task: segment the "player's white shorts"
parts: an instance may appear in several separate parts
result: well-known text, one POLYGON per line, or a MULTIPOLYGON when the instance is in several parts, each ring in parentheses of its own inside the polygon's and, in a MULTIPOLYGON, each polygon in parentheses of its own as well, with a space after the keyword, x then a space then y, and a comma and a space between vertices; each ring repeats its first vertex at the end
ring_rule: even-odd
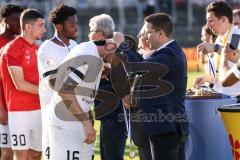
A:
POLYGON ((47 109, 48 106, 44 108, 41 108, 42 120, 42 146, 43 156, 44 160, 49 160, 49 146, 50 148, 49 144, 50 146, 49 141, 49 125, 48 120, 49 122, 48 113, 49 111, 47 109))
POLYGON ((42 151, 42 129, 41 116, 41 112, 40 110, 37 110, 33 111, 24 111, 8 112, 9 131, 10 131, 12 145, 12 149, 15 150, 24 150, 31 149, 37 151, 42 151))
POLYGON ((8 125, 1 125, 0 123, 0 147, 3 148, 11 148, 11 140, 10 136, 9 129, 8 125))
POLYGON ((50 127, 49 137, 50 143, 50 152, 44 151, 46 153, 50 153, 50 156, 49 154, 51 160, 75 160, 73 159, 82 160, 91 160, 94 153, 94 144, 88 144, 84 143, 85 137, 84 133, 83 128, 80 128, 76 130, 73 130, 59 127, 51 126, 50 127))

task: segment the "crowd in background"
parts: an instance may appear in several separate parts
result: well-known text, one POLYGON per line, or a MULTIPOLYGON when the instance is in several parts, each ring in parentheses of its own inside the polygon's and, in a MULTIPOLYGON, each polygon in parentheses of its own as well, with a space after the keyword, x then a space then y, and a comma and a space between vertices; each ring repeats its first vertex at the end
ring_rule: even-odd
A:
MULTIPOLYGON (((0 71, 1 83, 0 108, 1 160, 40 160, 41 158, 55 160, 89 160, 94 159, 94 143, 96 139, 96 131, 94 127, 94 119, 100 120, 100 154, 102 160, 122 160, 128 135, 138 147, 139 156, 141 160, 185 160, 185 145, 188 139, 189 130, 184 101, 187 82, 187 60, 182 48, 174 38, 174 24, 173 19, 168 13, 152 13, 154 1, 149 1, 150 8, 142 21, 143 25, 139 31, 137 44, 134 37, 117 31, 115 21, 110 15, 100 14, 92 17, 89 21, 88 41, 79 43, 75 41, 81 24, 77 17, 78 10, 67 5, 56 5, 49 13, 48 20, 53 27, 54 33, 50 39, 46 39, 40 43, 36 42, 47 32, 45 26, 47 22, 43 14, 35 9, 23 9, 20 5, 6 4, 0 8, 0 18, 2 25, 0 40, 0 71), (127 43, 127 47, 123 46, 127 43)), ((198 77, 194 83, 194 87, 198 89, 205 85, 220 93, 239 98, 240 60, 240 48, 239 44, 240 36, 239 22, 240 18, 240 10, 233 10, 225 1, 215 1, 208 4, 206 11, 206 24, 202 28, 202 43, 197 46, 198 56, 205 67, 205 76, 198 77)), ((129 156, 133 158, 135 154, 131 149, 129 156)))

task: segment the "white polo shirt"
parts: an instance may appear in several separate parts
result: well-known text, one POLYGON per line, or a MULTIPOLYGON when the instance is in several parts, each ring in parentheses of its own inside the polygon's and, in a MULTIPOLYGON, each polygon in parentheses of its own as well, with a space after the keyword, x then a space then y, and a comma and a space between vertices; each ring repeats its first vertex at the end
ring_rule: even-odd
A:
MULTIPOLYGON (((235 84, 229 87, 223 87, 220 81, 217 81, 215 85, 214 84, 214 89, 219 92, 233 97, 238 96, 240 95, 240 82, 238 82, 235 84)), ((235 34, 240 34, 240 29, 238 27, 234 26, 232 26, 229 36, 227 40, 227 43, 230 43, 231 41, 232 35, 235 34)), ((223 46, 224 37, 228 36, 226 32, 224 36, 218 36, 216 40, 215 44, 220 44, 218 45, 223 46)), ((221 70, 219 70, 219 78, 220 80, 223 79, 224 75, 223 76, 221 70)), ((228 64, 229 62, 229 66, 231 69, 234 65, 235 64, 229 61, 228 64)), ((218 58, 217 57, 217 53, 214 54, 214 59, 218 58)), ((240 45, 238 45, 238 49, 240 49, 240 45)))

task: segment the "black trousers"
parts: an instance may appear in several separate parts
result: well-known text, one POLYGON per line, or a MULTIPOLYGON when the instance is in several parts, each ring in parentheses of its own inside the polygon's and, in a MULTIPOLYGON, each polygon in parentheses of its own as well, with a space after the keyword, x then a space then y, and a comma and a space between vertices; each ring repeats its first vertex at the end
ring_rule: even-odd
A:
MULTIPOLYGON (((148 133, 144 127, 144 124, 138 121, 134 120, 132 120, 132 137, 134 144, 138 147, 138 151, 140 160, 152 160, 150 144, 149 134, 148 133)), ((132 114, 135 114, 139 116, 138 114, 141 113, 141 110, 137 109, 133 109, 135 110, 132 110, 132 114)))
POLYGON ((187 137, 189 136, 181 136, 175 132, 170 132, 172 133, 167 133, 156 135, 150 135, 150 143, 152 155, 153 160, 185 160, 185 144, 187 141, 187 137))
POLYGON ((124 122, 121 122, 121 123, 116 120, 111 119, 101 120, 100 133, 100 150, 101 160, 123 160, 124 153, 127 136, 127 134, 126 127, 124 122))
POLYGON ((138 146, 138 151, 140 160, 152 160, 151 149, 150 148, 150 144, 149 142, 149 146, 143 147, 138 146))

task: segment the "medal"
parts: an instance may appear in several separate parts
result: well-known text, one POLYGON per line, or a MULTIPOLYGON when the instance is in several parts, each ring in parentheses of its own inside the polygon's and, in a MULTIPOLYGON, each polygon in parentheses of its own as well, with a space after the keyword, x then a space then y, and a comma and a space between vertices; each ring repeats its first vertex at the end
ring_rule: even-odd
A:
MULTIPOLYGON (((128 109, 128 118, 127 116, 127 112, 124 106, 123 106, 125 121, 128 134, 130 143, 130 148, 129 157, 130 159, 134 159, 136 157, 136 153, 133 150, 132 134, 131 121, 131 111, 132 110, 128 109)), ((137 75, 139 74, 135 75, 133 84, 131 88, 130 95, 132 97, 133 97, 133 93, 137 84, 137 80, 138 82, 139 78, 141 75, 137 75)), ((133 101, 132 98, 131 101, 133 101)))
POLYGON ((129 157, 130 159, 134 159, 136 155, 134 151, 132 149, 129 153, 129 157))

